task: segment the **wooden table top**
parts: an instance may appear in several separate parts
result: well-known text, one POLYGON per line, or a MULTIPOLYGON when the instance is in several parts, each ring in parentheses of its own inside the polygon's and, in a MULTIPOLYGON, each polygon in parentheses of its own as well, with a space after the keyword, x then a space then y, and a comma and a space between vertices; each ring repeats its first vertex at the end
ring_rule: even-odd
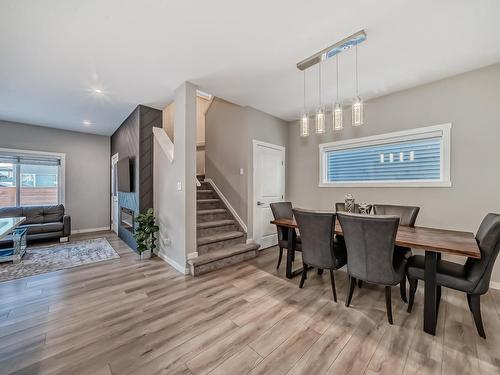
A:
MULTIPOLYGON (((423 227, 415 227, 399 226, 396 237, 396 245, 436 252, 454 254, 452 255, 464 256, 479 259, 481 258, 481 253, 473 233, 423 227)), ((294 219, 280 219, 271 221, 271 224, 289 228, 298 228, 294 219)), ((342 235, 342 229, 338 221, 336 221, 335 229, 335 233, 342 235)))

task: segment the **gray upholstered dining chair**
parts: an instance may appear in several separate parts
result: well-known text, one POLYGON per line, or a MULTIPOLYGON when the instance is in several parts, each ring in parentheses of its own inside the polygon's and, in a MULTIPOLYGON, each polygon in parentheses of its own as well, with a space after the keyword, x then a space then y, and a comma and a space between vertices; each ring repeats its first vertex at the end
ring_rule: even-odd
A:
MULTIPOLYGON (((374 215, 394 215, 400 217, 400 223, 399 225, 411 227, 414 227, 420 208, 415 206, 390 205, 384 204, 374 204, 374 215)), ((412 255, 411 248, 399 246, 395 246, 395 256, 399 256, 404 257, 408 260, 412 255)), ((407 302, 406 293, 406 279, 405 282, 401 283, 400 286, 401 297, 405 303, 407 302)))
MULTIPOLYGON (((483 220, 476 234, 476 238, 481 254, 481 259, 468 258, 464 265, 459 264, 443 260, 438 260, 436 279, 437 287, 438 307, 442 286, 466 293, 469 308, 473 315, 474 320, 478 333, 481 337, 486 338, 481 316, 480 305, 480 296, 488 292, 493 266, 500 250, 500 214, 489 213, 483 220)), ((415 293, 417 288, 418 280, 424 280, 425 258, 418 255, 410 258, 408 266, 407 273, 410 283, 410 292, 408 308, 408 312, 411 312, 413 306, 415 293)))
MULTIPOLYGON (((275 220, 282 219, 293 219, 292 202, 277 202, 275 203, 271 203, 270 206, 275 220)), ((277 226, 277 230, 279 251, 279 256, 277 265, 276 269, 279 269, 281 262, 283 254, 283 249, 286 248, 288 252, 289 247, 288 242, 288 230, 289 229, 277 226)), ((301 251, 301 239, 294 229, 294 251, 301 251)))
MULTIPOLYGON (((335 206, 336 212, 346 212, 345 205, 345 203, 336 203, 335 206)), ((336 235, 337 242, 338 242, 340 246, 344 246, 345 248, 345 243, 344 236, 342 235, 336 235)), ((354 213, 359 213, 359 204, 355 204, 354 207, 354 213)), ((372 210, 373 205, 367 205, 367 213, 370 214, 372 210)), ((362 280, 358 280, 358 285, 361 289, 362 285, 362 280)))
POLYGON ((399 284, 404 280, 407 260, 402 257, 394 257, 395 240, 400 220, 398 216, 379 216, 339 213, 337 215, 344 234, 347 250, 347 269, 349 276, 349 291, 346 301, 346 306, 350 305, 357 279, 370 283, 377 284, 385 286, 385 296, 388 322, 392 324, 391 286, 399 284))
POLYGON ((302 288, 307 277, 307 273, 308 267, 314 267, 320 269, 328 269, 330 272, 331 284, 334 302, 337 302, 337 298, 334 275, 333 271, 343 267, 346 263, 347 255, 344 247, 335 246, 335 223, 336 215, 333 213, 320 212, 298 209, 294 209, 293 212, 301 235, 302 243, 302 248, 303 270, 300 282, 299 287, 302 288))

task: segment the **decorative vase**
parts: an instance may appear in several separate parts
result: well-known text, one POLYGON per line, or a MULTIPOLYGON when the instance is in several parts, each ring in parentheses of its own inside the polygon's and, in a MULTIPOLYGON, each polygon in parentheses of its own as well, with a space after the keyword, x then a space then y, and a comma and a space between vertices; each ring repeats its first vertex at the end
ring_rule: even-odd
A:
POLYGON ((151 250, 145 250, 140 253, 138 253, 138 259, 141 260, 150 259, 151 257, 151 250))
POLYGON ((349 213, 354 213, 355 211, 355 200, 352 194, 349 194, 345 195, 345 211, 349 213))
POLYGON ((358 208, 359 206, 359 213, 362 214, 369 214, 369 205, 365 202, 360 202, 358 208))

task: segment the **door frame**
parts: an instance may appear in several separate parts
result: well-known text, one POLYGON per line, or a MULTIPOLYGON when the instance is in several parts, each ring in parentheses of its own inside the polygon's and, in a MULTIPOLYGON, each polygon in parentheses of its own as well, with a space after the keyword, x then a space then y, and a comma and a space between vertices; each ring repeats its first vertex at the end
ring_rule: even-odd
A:
POLYGON ((254 241, 257 241, 257 234, 259 233, 257 230, 258 224, 256 212, 257 203, 256 188, 256 174, 257 170, 256 167, 257 147, 261 146, 270 148, 282 152, 283 156, 283 182, 283 200, 285 199, 286 193, 286 147, 266 142, 260 141, 254 139, 252 142, 253 143, 252 152, 252 177, 253 181, 252 186, 252 204, 251 208, 252 216, 252 236, 254 241))
POLYGON ((110 167, 111 175, 111 190, 110 194, 111 198, 111 211, 110 209, 111 217, 111 231, 112 231, 118 234, 119 225, 118 224, 119 215, 118 212, 119 208, 118 195, 118 186, 117 188, 118 180, 118 171, 116 171, 116 182, 114 179, 113 168, 117 168, 117 164, 119 160, 119 154, 115 153, 111 158, 111 169, 110 167), (117 193, 117 198, 116 206, 117 209, 115 210, 113 191, 113 185, 114 183, 117 193))

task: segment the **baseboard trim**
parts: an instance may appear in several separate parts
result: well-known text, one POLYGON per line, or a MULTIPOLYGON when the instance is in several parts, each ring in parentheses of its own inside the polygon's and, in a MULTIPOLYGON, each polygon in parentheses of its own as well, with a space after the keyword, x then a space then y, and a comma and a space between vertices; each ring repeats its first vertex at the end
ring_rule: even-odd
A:
POLYGON ((177 262, 170 258, 166 255, 160 250, 158 253, 158 257, 159 257, 175 269, 181 273, 185 275, 189 274, 189 269, 188 267, 184 267, 177 263, 177 262))
POLYGON ((191 252, 193 253, 188 253, 187 257, 188 261, 190 259, 196 258, 198 256, 198 252, 191 252))
POLYGON ((208 182, 216 192, 230 211, 244 231, 245 233, 249 232, 246 225, 236 211, 231 205, 227 199, 214 182, 211 178, 205 178, 204 182, 205 181, 208 182))
POLYGON ((500 290, 500 282, 498 282, 490 281, 490 288, 497 290, 500 290))
POLYGON ((109 225, 108 227, 91 228, 85 229, 72 230, 71 234, 77 234, 94 232, 105 231, 109 231, 110 229, 109 225))

